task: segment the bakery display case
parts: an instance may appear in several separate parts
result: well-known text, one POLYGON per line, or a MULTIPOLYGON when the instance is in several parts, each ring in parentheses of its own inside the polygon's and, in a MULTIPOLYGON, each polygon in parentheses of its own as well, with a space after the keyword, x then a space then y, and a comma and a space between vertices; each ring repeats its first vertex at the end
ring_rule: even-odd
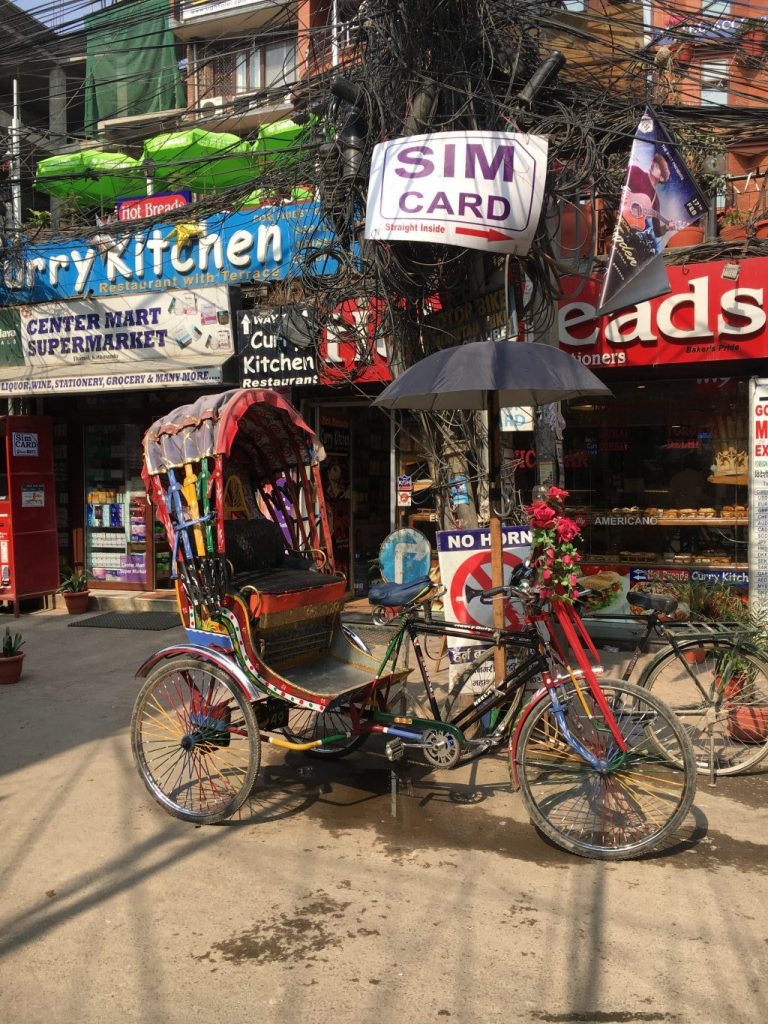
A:
POLYGON ((584 537, 583 558, 592 563, 726 570, 747 570, 748 485, 748 404, 746 380, 710 381, 701 380, 612 385, 614 399, 573 401, 567 410, 564 455, 567 488, 571 493, 571 509, 582 525, 584 537))

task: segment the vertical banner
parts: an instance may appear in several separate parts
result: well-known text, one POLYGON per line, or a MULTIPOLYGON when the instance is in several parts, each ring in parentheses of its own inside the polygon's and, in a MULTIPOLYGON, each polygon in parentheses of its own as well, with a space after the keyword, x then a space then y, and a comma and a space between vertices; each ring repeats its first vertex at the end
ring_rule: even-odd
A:
POLYGON ((748 546, 749 572, 749 594, 751 610, 758 615, 764 614, 768 601, 768 379, 752 378, 750 382, 750 447, 749 470, 749 542, 748 546))
POLYGON ((608 267, 604 281, 598 312, 604 314, 668 292, 670 288, 661 254, 674 233, 700 220, 708 211, 708 204, 686 165, 678 149, 650 107, 646 107, 635 134, 625 183, 622 190, 620 212, 614 232, 608 267))

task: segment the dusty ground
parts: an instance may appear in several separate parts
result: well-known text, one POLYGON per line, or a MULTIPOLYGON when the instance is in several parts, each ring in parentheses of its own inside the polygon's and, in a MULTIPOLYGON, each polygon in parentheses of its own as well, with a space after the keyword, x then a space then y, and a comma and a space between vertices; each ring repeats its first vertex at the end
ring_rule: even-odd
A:
POLYGON ((768 819, 766 774, 721 781, 713 791, 701 779, 694 812, 672 844, 644 861, 607 865, 574 858, 549 845, 529 826, 520 796, 511 793, 502 756, 436 776, 414 767, 395 780, 376 743, 333 765, 268 750, 258 789, 237 822, 197 829, 168 817, 148 796, 132 764, 128 726, 138 684, 132 674, 147 654, 182 637, 181 631, 149 632, 71 628, 61 612, 41 612, 21 618, 28 654, 23 682, 0 688, 1 789, 0 1019, 9 1024, 136 1022, 240 1021, 429 1022, 656 1022, 753 1024, 768 1019, 768 917, 768 819))

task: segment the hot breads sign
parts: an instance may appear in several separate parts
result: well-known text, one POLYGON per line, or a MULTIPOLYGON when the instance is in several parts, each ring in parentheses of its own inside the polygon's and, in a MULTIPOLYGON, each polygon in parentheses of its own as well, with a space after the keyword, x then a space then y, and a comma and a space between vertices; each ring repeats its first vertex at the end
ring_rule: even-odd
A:
POLYGON ((723 278, 724 262, 667 268, 672 291, 666 295, 631 306, 604 317, 595 316, 600 287, 600 282, 573 277, 563 279, 564 297, 559 304, 559 345, 589 366, 612 367, 760 358, 768 354, 768 333, 766 329, 765 282, 768 277, 768 257, 742 261, 737 280, 723 278))

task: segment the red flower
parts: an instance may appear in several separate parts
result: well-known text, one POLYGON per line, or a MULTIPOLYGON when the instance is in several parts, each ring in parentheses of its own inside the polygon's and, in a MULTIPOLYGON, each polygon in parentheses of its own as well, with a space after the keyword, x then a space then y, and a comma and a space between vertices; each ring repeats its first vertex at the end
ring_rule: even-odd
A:
POLYGON ((545 529, 553 525, 557 515, 556 511, 544 502, 535 502, 526 509, 530 519, 530 524, 533 529, 545 529))
POLYGON ((546 568, 542 572, 542 580, 547 583, 552 579, 553 574, 551 569, 546 568))
POLYGON ((550 499, 563 503, 565 502, 568 497, 570 492, 554 486, 550 486, 548 494, 550 499))
POLYGON ((556 527, 558 539, 562 542, 566 543, 571 541, 580 534, 579 526, 572 520, 568 518, 561 518, 556 527))

